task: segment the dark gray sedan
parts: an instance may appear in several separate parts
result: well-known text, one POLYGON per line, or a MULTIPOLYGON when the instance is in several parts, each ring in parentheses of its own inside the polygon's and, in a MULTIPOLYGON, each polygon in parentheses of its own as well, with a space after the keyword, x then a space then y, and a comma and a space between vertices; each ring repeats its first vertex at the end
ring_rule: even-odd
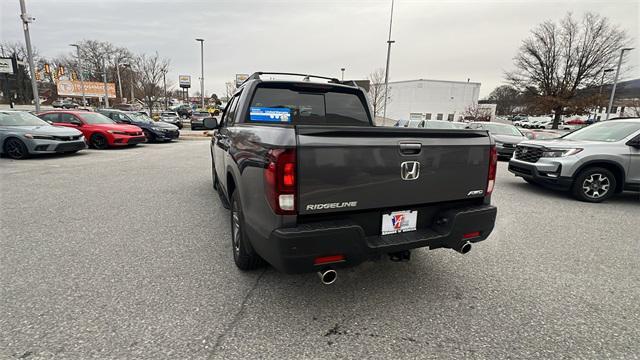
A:
POLYGON ((488 130, 496 144, 496 148, 499 158, 508 159, 512 157, 517 145, 518 144, 523 141, 528 140, 520 131, 519 129, 512 125, 488 122, 472 122, 468 124, 468 128, 473 129, 477 129, 488 130))
POLYGON ((78 130, 70 128, 53 126, 26 111, 20 111, 0 110, 0 153, 14 159, 22 159, 27 157, 31 154, 54 153, 73 153, 86 148, 85 140, 81 132, 78 130))

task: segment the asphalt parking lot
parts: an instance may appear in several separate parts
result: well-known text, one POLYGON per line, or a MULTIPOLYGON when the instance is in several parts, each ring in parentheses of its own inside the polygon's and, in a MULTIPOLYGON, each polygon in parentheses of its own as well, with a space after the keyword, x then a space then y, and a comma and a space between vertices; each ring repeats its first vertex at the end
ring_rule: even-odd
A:
POLYGON ((579 203, 565 195, 530 185, 506 172, 506 163, 500 162, 494 201, 499 210, 495 231, 487 241, 476 245, 467 256, 448 250, 414 251, 410 263, 398 263, 382 260, 339 272, 337 284, 324 287, 316 274, 284 275, 270 268, 248 273, 239 272, 232 263, 228 215, 212 190, 208 141, 182 141, 168 144, 144 144, 134 148, 99 151, 87 150, 73 156, 53 156, 17 161, 0 158, 0 272, 2 280, 0 299, 0 358, 156 359, 291 358, 636 358, 640 352, 640 242, 640 196, 628 192, 602 204, 579 203))

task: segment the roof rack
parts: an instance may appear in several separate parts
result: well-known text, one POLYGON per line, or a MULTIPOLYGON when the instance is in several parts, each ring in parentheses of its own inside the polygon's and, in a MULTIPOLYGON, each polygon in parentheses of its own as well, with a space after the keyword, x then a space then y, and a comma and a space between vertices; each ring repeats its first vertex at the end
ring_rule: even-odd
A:
MULTIPOLYGON (((261 80, 260 75, 280 75, 297 76, 301 76, 303 77, 302 81, 310 81, 310 78, 315 78, 328 80, 329 83, 341 84, 345 85, 352 82, 351 81, 347 82, 343 82, 336 78, 327 77, 308 74, 295 73, 281 72, 255 72, 246 79, 246 80, 241 83, 242 86, 246 81, 251 80, 261 80)), ((352 83, 355 85, 355 82, 352 83)))

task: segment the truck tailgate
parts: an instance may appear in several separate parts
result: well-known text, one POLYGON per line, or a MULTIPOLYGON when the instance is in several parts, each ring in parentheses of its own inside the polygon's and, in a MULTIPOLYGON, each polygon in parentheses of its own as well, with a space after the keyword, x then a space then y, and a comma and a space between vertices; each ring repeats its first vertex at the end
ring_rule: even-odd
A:
POLYGON ((297 145, 298 213, 308 214, 396 207, 400 206, 408 208, 413 205, 482 197, 487 185, 491 140, 486 132, 469 130, 412 129, 386 127, 300 126, 296 127, 297 145))

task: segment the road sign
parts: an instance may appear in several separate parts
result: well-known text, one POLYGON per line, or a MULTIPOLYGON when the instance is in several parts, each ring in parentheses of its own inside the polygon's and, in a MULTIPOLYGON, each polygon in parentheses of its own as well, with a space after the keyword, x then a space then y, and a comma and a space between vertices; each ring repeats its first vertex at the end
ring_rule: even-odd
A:
POLYGON ((0 73, 13 74, 14 70, 12 60, 11 58, 0 58, 0 73))

